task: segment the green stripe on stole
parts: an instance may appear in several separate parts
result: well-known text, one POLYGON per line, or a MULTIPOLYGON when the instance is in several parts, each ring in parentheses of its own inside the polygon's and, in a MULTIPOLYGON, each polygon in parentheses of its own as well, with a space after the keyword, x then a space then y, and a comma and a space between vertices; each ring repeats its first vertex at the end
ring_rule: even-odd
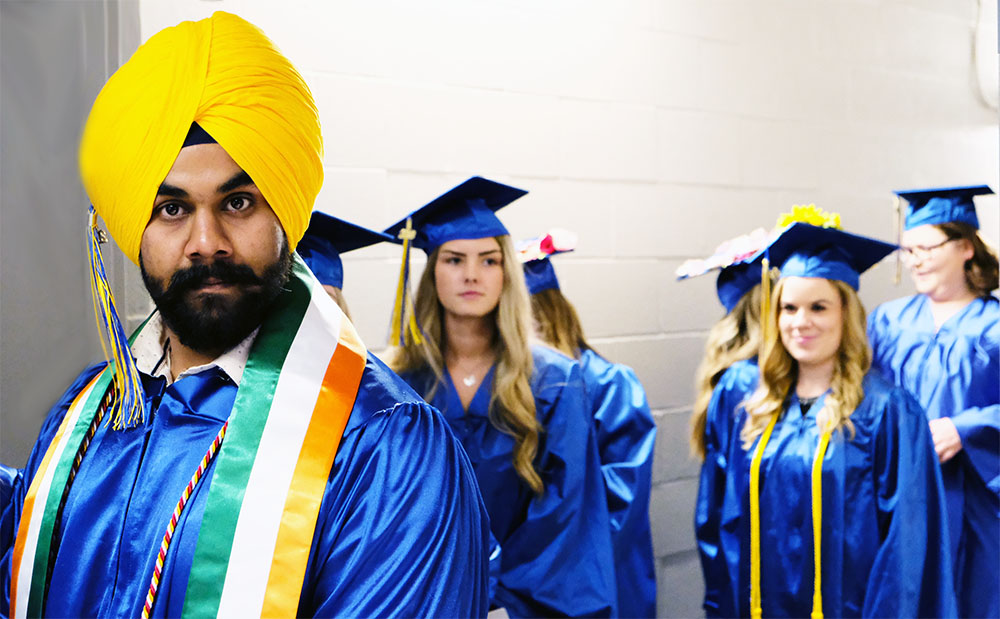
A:
POLYGON ((232 548, 232 543, 247 484, 270 409, 283 364, 308 308, 311 296, 310 283, 312 276, 296 254, 292 274, 286 286, 288 290, 278 298, 274 309, 262 325, 252 348, 237 394, 226 435, 217 457, 190 573, 182 613, 184 617, 217 616, 232 548))
POLYGON ((94 387, 89 394, 72 429, 67 428, 70 434, 58 463, 49 463, 55 467, 50 488, 46 497, 33 560, 27 610, 27 616, 32 617, 42 616, 47 584, 46 579, 48 572, 53 531, 63 493, 67 483, 73 462, 112 379, 114 373, 105 368, 98 378, 94 387))

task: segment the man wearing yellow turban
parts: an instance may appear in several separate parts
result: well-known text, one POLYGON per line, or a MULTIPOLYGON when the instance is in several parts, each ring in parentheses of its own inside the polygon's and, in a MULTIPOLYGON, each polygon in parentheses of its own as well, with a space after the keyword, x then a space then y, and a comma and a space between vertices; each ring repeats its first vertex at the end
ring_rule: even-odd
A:
POLYGON ((25 616, 485 616, 488 521, 468 459, 438 412, 423 402, 365 348, 350 323, 295 252, 323 179, 321 134, 315 103, 301 76, 259 29, 234 15, 217 13, 207 20, 183 23, 151 37, 110 79, 93 105, 80 148, 81 173, 92 202, 90 260, 98 323, 107 339, 109 361, 85 370, 50 413, 10 502, 16 537, 0 541, 0 583, 11 583, 0 597, 0 615, 25 616), (97 214, 124 253, 138 264, 158 310, 126 340, 103 271, 97 214))

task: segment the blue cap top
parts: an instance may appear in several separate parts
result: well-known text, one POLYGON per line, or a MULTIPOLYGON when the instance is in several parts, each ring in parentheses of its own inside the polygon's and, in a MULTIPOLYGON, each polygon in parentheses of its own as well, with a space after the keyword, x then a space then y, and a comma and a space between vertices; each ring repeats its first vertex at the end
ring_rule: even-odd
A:
POLYGON ((343 269, 340 254, 348 252, 382 242, 394 240, 388 235, 362 227, 315 210, 311 215, 310 224, 296 250, 316 276, 321 284, 343 288, 343 269))
POLYGON ((845 232, 836 228, 821 227, 799 222, 786 227, 756 258, 762 258, 766 254, 771 264, 780 266, 781 277, 813 277, 842 281, 858 291, 860 274, 877 263, 897 248, 895 245, 866 237, 845 232))
POLYGON ((751 262, 741 262, 723 268, 718 276, 716 284, 718 298, 728 313, 732 311, 743 297, 757 285, 761 283, 761 273, 760 266, 762 258, 751 262))
POLYGON ((967 223, 978 230, 979 224, 973 200, 974 196, 994 193, 989 186, 975 186, 899 191, 893 192, 908 201, 905 217, 905 229, 908 230, 922 225, 931 224, 935 225, 953 222, 967 223))
POLYGON ((546 290, 559 290, 559 283, 551 261, 547 258, 532 260, 524 263, 523 267, 525 278, 529 293, 533 295, 546 290))
POLYGON ((526 194, 526 191, 479 177, 473 177, 418 209, 385 230, 395 242, 400 243, 399 234, 406 226, 409 218, 416 235, 412 244, 429 254, 446 242, 459 239, 475 239, 499 236, 509 234, 494 212, 526 194))

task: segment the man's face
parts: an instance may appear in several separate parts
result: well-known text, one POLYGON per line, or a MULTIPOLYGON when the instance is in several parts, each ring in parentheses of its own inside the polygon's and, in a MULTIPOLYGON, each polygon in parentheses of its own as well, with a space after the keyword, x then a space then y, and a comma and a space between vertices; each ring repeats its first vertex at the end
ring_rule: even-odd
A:
POLYGON ((140 247, 140 264, 144 281, 165 323, 183 345, 205 354, 218 355, 239 343, 260 324, 288 277, 292 256, 279 221, 253 181, 218 144, 201 144, 183 148, 158 191, 150 220, 142 236, 140 247))

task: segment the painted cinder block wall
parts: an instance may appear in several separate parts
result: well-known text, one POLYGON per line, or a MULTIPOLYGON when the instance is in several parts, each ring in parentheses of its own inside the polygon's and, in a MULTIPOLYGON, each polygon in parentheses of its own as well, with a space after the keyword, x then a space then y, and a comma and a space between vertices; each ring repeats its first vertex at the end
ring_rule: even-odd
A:
MULTIPOLYGON (((848 229, 887 238, 893 236, 890 189, 945 184, 998 183, 998 114, 980 96, 974 55, 979 6, 975 0, 737 0, 594 0, 407 2, 359 1, 140 0, 142 39, 181 20, 201 18, 216 10, 232 11, 260 25, 301 70, 317 98, 324 130, 326 181, 317 208, 379 229, 474 173, 528 189, 532 193, 500 213, 516 238, 561 226, 580 233, 579 251, 556 260, 564 291, 577 306, 592 343, 606 356, 634 367, 644 382, 659 428, 651 509, 658 571, 660 616, 699 616, 702 587, 691 523, 698 465, 689 458, 686 439, 695 371, 709 326, 721 316, 711 277, 677 284, 672 274, 682 259, 709 254, 721 239, 773 223, 777 213, 795 203, 813 203, 841 213, 848 229)), ((398 264, 396 248, 375 247, 347 257, 345 292, 361 334, 371 349, 383 348, 398 264)), ((862 278, 863 297, 868 306, 910 292, 892 285, 894 265, 888 262, 862 278)), ((996 197, 981 200, 984 228, 997 239, 996 197)), ((146 303, 134 277, 128 295, 132 319, 145 312, 146 303)), ((996 54, 996 14, 984 30, 996 54)))

